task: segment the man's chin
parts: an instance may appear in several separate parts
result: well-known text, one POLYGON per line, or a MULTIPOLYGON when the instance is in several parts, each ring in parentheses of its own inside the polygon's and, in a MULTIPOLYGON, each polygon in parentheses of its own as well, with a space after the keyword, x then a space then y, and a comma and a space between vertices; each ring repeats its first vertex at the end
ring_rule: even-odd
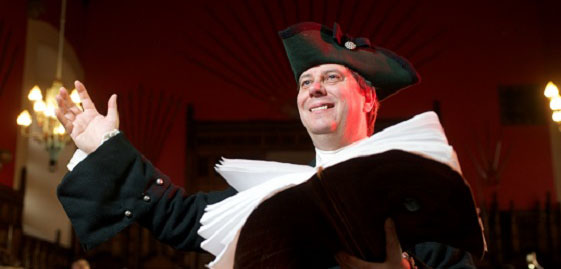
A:
POLYGON ((335 128, 332 126, 314 126, 307 128, 309 134, 312 135, 323 135, 330 134, 334 133, 336 128, 335 128))

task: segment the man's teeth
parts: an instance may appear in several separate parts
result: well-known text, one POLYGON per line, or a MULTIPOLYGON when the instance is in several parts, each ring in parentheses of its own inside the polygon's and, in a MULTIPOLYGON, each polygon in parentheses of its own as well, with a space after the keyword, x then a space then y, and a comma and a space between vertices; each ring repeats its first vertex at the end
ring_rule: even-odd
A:
POLYGON ((311 109, 312 113, 314 111, 326 109, 329 107, 327 105, 323 105, 325 106, 322 106, 314 108, 311 109))

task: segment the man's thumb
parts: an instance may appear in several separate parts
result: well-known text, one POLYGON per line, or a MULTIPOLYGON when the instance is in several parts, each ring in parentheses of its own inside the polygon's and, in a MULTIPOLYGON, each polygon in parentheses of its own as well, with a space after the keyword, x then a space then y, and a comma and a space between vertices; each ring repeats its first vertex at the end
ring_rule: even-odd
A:
POLYGON ((110 120, 115 121, 117 126, 114 127, 118 128, 119 122, 119 118, 117 106, 117 95, 115 94, 113 94, 110 98, 108 102, 108 107, 107 118, 110 120))

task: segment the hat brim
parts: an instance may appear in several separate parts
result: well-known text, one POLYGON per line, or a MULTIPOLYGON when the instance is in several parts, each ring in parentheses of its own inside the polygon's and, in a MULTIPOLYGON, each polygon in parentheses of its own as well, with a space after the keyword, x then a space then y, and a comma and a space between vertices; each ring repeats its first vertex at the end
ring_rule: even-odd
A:
POLYGON ((404 58, 387 49, 370 46, 369 42, 362 42, 358 39, 354 40, 347 36, 342 36, 336 27, 335 31, 323 25, 312 22, 304 22, 292 26, 278 33, 282 40, 295 77, 297 82, 301 74, 310 68, 323 64, 333 63, 343 65, 359 73, 374 86, 379 100, 384 99, 403 89, 419 82, 420 78, 413 66, 404 58), (351 48, 345 47, 345 42, 353 42, 351 48))

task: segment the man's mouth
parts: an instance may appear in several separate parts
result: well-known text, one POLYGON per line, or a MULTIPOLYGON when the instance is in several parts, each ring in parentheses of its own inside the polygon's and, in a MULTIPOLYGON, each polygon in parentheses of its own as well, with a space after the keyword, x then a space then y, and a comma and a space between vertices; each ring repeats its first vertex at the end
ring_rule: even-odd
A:
POLYGON ((335 107, 334 106, 333 104, 326 104, 324 105, 323 105, 311 108, 309 111, 312 112, 316 111, 325 110, 331 108, 335 107))

